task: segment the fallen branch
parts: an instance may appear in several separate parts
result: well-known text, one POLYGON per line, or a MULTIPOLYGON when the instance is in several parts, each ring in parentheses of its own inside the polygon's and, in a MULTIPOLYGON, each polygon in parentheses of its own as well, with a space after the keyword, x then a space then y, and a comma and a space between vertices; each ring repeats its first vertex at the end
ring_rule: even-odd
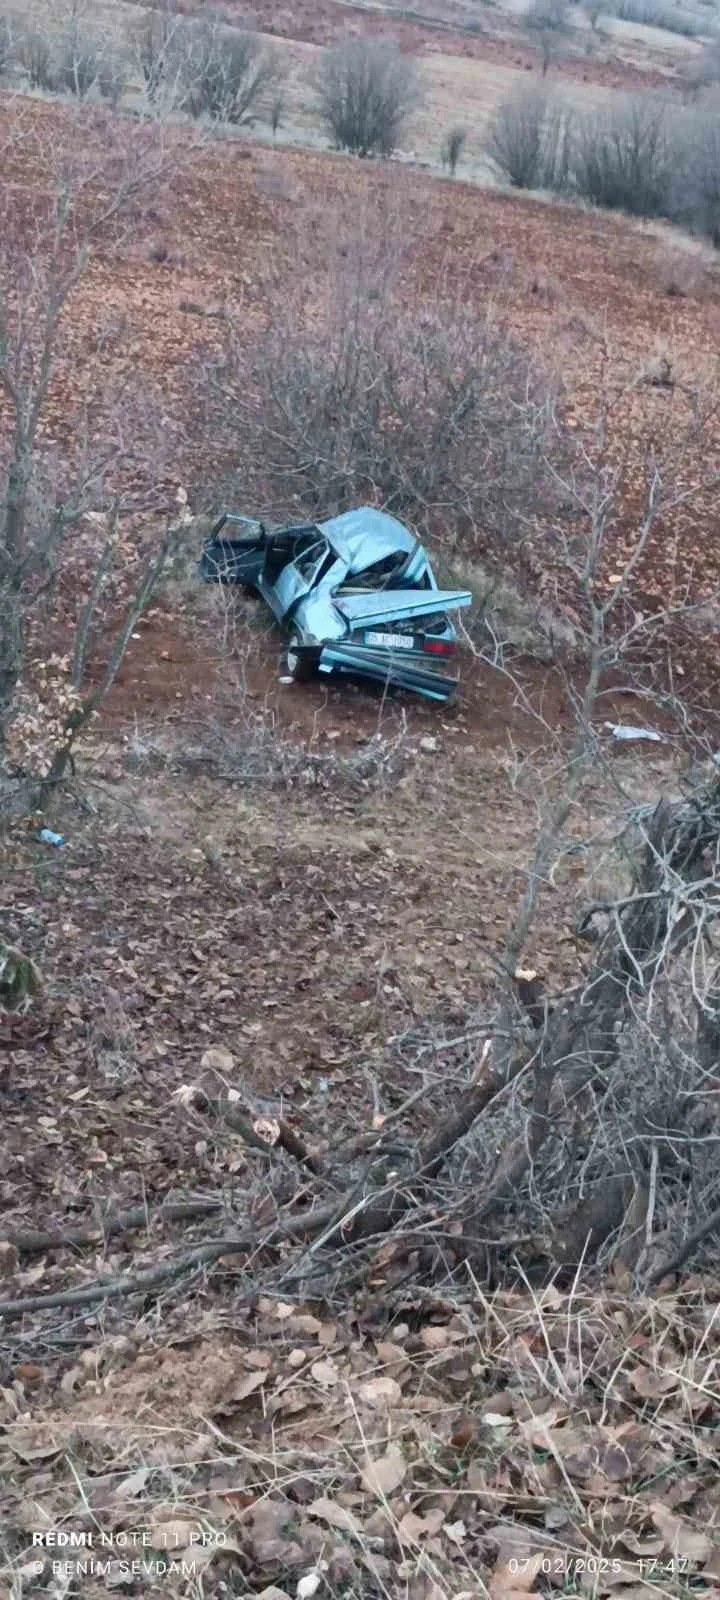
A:
POLYGON ((192 1087, 178 1092, 179 1103, 189 1105, 200 1113, 219 1117, 234 1131, 240 1134, 249 1147, 268 1155, 281 1148, 318 1177, 324 1172, 324 1165, 320 1158, 309 1149, 305 1142, 284 1119, 258 1117, 236 1100, 211 1098, 202 1088, 192 1087))
POLYGON ((505 1087, 522 1073, 527 1065, 527 1058, 524 1052, 518 1055, 507 1071, 500 1075, 492 1064, 492 1056, 486 1064, 480 1078, 465 1091, 454 1110, 440 1125, 434 1134, 421 1144, 415 1158, 404 1173, 397 1174, 391 1188, 384 1188, 361 1209, 347 1237, 353 1242, 387 1231, 412 1205, 414 1188, 437 1174, 445 1158, 459 1141, 468 1133, 477 1119, 505 1087))
POLYGON ((153 1290, 170 1283, 199 1267, 211 1264, 223 1256, 270 1249, 287 1240, 308 1238, 321 1231, 336 1215, 337 1205, 333 1204, 316 1208, 301 1218, 291 1218, 280 1224, 261 1240, 251 1236, 229 1236, 199 1245, 179 1260, 170 1260, 158 1266, 103 1282, 93 1281, 76 1289, 45 1295, 36 1295, 0 1303, 0 1319, 15 1320, 30 1312, 96 1303, 116 1297, 124 1297, 153 1290))
POLYGON ((20 1230, 4 1232, 2 1237, 14 1246, 20 1254, 30 1254, 67 1247, 94 1245, 121 1234, 141 1229, 149 1229, 154 1223, 177 1220, 188 1220, 215 1214, 223 1210, 223 1202, 219 1199, 204 1198, 191 1201, 165 1202, 152 1212, 146 1204, 99 1218, 95 1223, 54 1230, 20 1230))
MULTIPOLYGON (((90 1303, 152 1290, 176 1280, 199 1266, 211 1264, 225 1254, 271 1249, 287 1239, 308 1240, 327 1230, 321 1243, 326 1244, 341 1230, 344 1243, 386 1232, 411 1204, 410 1185, 434 1176, 445 1156, 466 1132, 503 1086, 488 1066, 479 1082, 471 1085, 450 1117, 444 1121, 434 1135, 423 1144, 404 1178, 402 1191, 397 1177, 381 1190, 355 1202, 357 1186, 342 1201, 314 1208, 302 1218, 291 1218, 281 1223, 260 1241, 248 1236, 223 1238, 200 1245, 181 1259, 136 1274, 49 1295, 40 1295, 0 1303, 0 1318, 15 1319, 29 1312, 90 1303), (347 1228, 348 1220, 355 1219, 355 1228, 347 1228)), ((522 1070, 525 1060, 517 1060, 514 1076, 522 1070)))
POLYGON ((282 1119, 267 1119, 273 1124, 273 1131, 276 1135, 274 1142, 265 1138, 258 1128, 262 1129, 265 1125, 264 1118, 253 1121, 234 1104, 224 1101, 220 1107, 220 1113, 230 1128, 240 1133, 249 1144, 270 1153, 275 1148, 281 1148, 316 1175, 321 1175, 324 1169, 321 1160, 311 1152, 298 1134, 282 1119))
POLYGON ((706 1237, 720 1228, 720 1206, 718 1206, 691 1230, 673 1255, 666 1261, 662 1261, 651 1271, 646 1280, 646 1287, 651 1287, 676 1271, 685 1261, 697 1244, 703 1242, 706 1237))

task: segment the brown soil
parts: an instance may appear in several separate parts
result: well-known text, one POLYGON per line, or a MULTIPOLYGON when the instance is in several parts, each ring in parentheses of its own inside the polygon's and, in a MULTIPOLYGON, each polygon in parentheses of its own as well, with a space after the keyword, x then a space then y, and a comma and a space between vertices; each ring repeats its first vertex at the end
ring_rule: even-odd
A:
MULTIPOLYGON (((237 22, 271 36, 324 46, 334 45, 351 36, 380 36, 393 38, 405 52, 419 56, 438 53, 537 71, 539 55, 526 41, 516 19, 504 13, 498 19, 486 17, 481 33, 473 34, 451 20, 409 19, 399 12, 355 6, 332 0, 320 0, 308 8, 294 3, 275 5, 269 0, 232 0, 227 13, 237 22)), ((550 78, 619 89, 666 87, 676 69, 672 58, 646 59, 633 63, 603 40, 610 59, 598 59, 569 51, 553 65, 550 78)))
MULTIPOLYGON (((190 170, 179 173, 136 250, 121 261, 98 262, 78 292, 72 335, 56 388, 56 431, 60 439, 71 395, 82 393, 93 373, 95 330, 113 316, 124 326, 119 351, 132 347, 134 374, 161 386, 166 404, 175 409, 175 433, 169 436, 158 492, 170 492, 202 467, 211 475, 210 441, 203 439, 200 453, 186 418, 195 414, 188 388, 192 351, 222 347, 223 317, 201 315, 224 307, 250 325, 264 316, 268 262, 280 263, 286 242, 312 259, 315 230, 340 225, 357 207, 402 202, 411 238, 418 240, 407 267, 405 295, 458 291, 483 314, 491 298, 514 332, 561 370, 569 392, 569 420, 580 429, 597 419, 599 387, 607 360, 621 386, 611 417, 611 448, 625 459, 628 486, 637 478, 650 440, 664 441, 688 419, 688 392, 711 382, 720 320, 720 287, 714 267, 700 262, 692 288, 684 298, 666 294, 661 259, 671 247, 624 219, 482 190, 468 184, 431 180, 416 171, 230 142, 202 153, 190 170), (660 389, 636 380, 658 348, 670 356, 674 385, 660 389), (163 260, 152 259, 161 245, 163 260)), ((689 587, 693 593, 712 593, 720 576, 720 550, 712 537, 711 495, 669 518, 653 538, 636 576, 639 603, 689 587)), ((682 465, 687 483, 705 476, 716 424, 682 465)), ((55 106, 38 105, 36 115, 49 137, 61 135, 65 113, 55 106)), ((634 532, 632 491, 610 562, 619 561, 634 532)), ((112 339, 102 351, 108 378, 114 372, 112 339)))

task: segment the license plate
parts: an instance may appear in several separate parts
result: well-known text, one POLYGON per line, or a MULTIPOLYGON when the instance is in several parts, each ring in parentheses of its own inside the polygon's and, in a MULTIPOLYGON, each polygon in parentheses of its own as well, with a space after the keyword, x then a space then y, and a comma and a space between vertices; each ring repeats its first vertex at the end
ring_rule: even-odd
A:
POLYGON ((414 639, 412 635, 396 633, 368 632, 366 636, 366 644, 391 649, 412 649, 414 645, 414 639))

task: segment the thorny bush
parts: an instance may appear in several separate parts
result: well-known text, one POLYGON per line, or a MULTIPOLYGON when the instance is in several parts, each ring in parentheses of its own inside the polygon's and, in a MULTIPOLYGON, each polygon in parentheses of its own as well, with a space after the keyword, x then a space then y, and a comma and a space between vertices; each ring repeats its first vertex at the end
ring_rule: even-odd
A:
POLYGON ((307 274, 275 287, 266 328, 250 339, 243 326, 230 324, 222 355, 206 362, 206 435, 226 461, 225 495, 277 509, 278 514, 331 515, 368 500, 451 545, 461 539, 466 553, 475 545, 502 547, 522 536, 523 521, 551 504, 554 491, 549 462, 562 450, 562 432, 555 409, 559 385, 507 328, 491 304, 481 316, 464 306, 461 291, 425 297, 409 309, 402 288, 402 265, 380 231, 340 243, 326 261, 319 281, 307 274))

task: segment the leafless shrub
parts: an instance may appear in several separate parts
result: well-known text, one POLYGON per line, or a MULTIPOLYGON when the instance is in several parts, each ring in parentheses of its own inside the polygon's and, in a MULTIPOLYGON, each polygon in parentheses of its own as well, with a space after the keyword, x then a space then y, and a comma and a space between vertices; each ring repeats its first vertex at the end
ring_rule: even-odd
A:
MULTIPOLYGON (((615 836, 615 848, 625 856, 625 882, 608 904, 596 908, 602 924, 587 976, 565 1002, 569 1019, 585 1010, 584 1045, 571 1030, 564 1036, 568 1075, 545 1103, 545 1132, 534 1141, 532 1112, 527 1112, 528 1088, 511 1091, 483 1127, 476 1182, 482 1189, 481 1167, 489 1149, 513 1153, 499 1162, 503 1179, 473 1210, 489 1232, 492 1212, 513 1218, 527 1236, 543 1233, 548 1254, 555 1266, 623 1264, 641 1283, 662 1275, 664 1263, 688 1230, 688 1218, 718 1206, 717 1159, 720 1148, 720 1104, 714 1074, 717 1047, 718 979, 697 932, 717 916, 717 898, 701 867, 696 883, 674 877, 673 806, 642 807, 615 836), (690 924, 684 939, 673 932, 673 915, 690 924), (633 923, 641 936, 636 944, 629 934, 633 923), (512 1186, 503 1187, 512 1170, 512 1186)), ((688 834, 680 846, 690 863, 697 842, 708 839, 707 856, 714 859, 717 849, 717 783, 687 802, 688 834)), ((547 1048, 559 1028, 558 1011, 550 1004, 545 1025, 541 1016, 529 1098, 538 1104, 547 1048)), ((474 1170, 464 1180, 473 1184, 474 1170)))
POLYGON ((54 93, 56 86, 56 70, 50 41, 44 30, 35 26, 29 25, 21 28, 18 39, 18 57, 32 88, 54 93))
POLYGON ((656 27, 686 37, 692 38, 703 31, 698 19, 679 6, 667 3, 662 0, 607 0, 606 10, 608 14, 629 22, 656 27))
POLYGON ((568 111, 542 89, 531 87, 518 89, 506 100, 499 105, 489 125, 485 143, 486 152, 499 174, 514 187, 532 189, 549 189, 561 192, 568 188, 570 181, 572 128, 568 111))
POLYGON ((154 106, 166 84, 172 65, 172 48, 177 29, 177 19, 164 3, 160 8, 152 7, 146 11, 133 36, 134 51, 142 73, 148 100, 154 106))
POLYGON ((328 51, 323 60, 319 85, 319 109, 322 120, 335 146, 362 157, 378 155, 388 157, 397 146, 407 115, 418 97, 418 81, 413 62, 388 41, 377 38, 354 38, 328 51))
POLYGON ((441 147, 441 161, 443 165, 449 172, 454 177, 467 140, 467 129, 463 126, 459 125, 450 129, 443 139, 441 147))
POLYGON ((228 28, 213 19, 189 26, 178 43, 181 53, 180 76, 182 87, 182 103, 193 117, 204 117, 238 126, 249 124, 259 110, 262 99, 277 84, 281 71, 279 58, 261 44, 257 36, 228 28))
POLYGON ((520 90, 499 105, 489 126, 484 148, 500 175, 515 187, 544 189, 575 196, 591 204, 641 217, 666 217, 708 238, 716 248, 720 246, 720 137, 717 105, 711 97, 689 110, 653 93, 634 94, 599 110, 567 112, 560 102, 533 88, 520 90))
POLYGON ((631 215, 649 217, 669 214, 676 153, 673 144, 668 108, 664 100, 653 95, 633 95, 613 106, 579 116, 576 121, 573 157, 573 182, 575 190, 581 197, 595 205, 624 211, 631 215))
POLYGON ((708 239, 716 249, 720 247, 720 128, 717 103, 702 105, 683 119, 676 142, 676 160, 670 210, 679 220, 708 239))
POLYGON ((533 0, 523 17, 524 25, 538 44, 541 57, 542 75, 546 75, 550 63, 559 52, 567 29, 567 9, 566 0, 533 0))
POLYGON ((55 54, 54 85, 57 90, 71 94, 82 101, 97 84, 102 62, 101 52, 95 39, 73 20, 68 25, 58 42, 55 54))
POLYGON ((8 17, 0 17, 0 83, 10 73, 14 60, 14 42, 12 26, 8 17))
POLYGON ((268 705, 259 706, 248 698, 241 671, 235 680, 234 715, 209 713, 200 723, 184 724, 182 740, 175 730, 166 737, 158 729, 135 730, 128 753, 133 770, 149 771, 164 767, 189 774, 203 774, 240 787, 303 790, 353 794, 394 786, 407 770, 413 756, 403 717, 388 733, 381 724, 375 733, 346 753, 289 736, 278 724, 277 713, 268 705))
POLYGON ((550 481, 539 467, 541 451, 561 436, 554 410, 555 383, 489 310, 484 318, 465 307, 463 293, 437 295, 406 309, 391 237, 363 237, 351 231, 327 250, 321 288, 307 273, 277 287, 269 328, 249 345, 245 329, 231 325, 224 357, 209 370, 206 425, 215 450, 225 450, 230 483, 252 484, 262 503, 331 514, 369 500, 454 543, 461 537, 503 541, 517 534, 519 511, 541 501, 550 481))
POLYGON ((116 107, 119 102, 126 82, 126 66, 123 54, 91 28, 83 16, 73 15, 57 38, 49 40, 40 35, 33 35, 27 58, 29 75, 35 86, 56 92, 69 94, 82 101, 93 93, 116 107))

